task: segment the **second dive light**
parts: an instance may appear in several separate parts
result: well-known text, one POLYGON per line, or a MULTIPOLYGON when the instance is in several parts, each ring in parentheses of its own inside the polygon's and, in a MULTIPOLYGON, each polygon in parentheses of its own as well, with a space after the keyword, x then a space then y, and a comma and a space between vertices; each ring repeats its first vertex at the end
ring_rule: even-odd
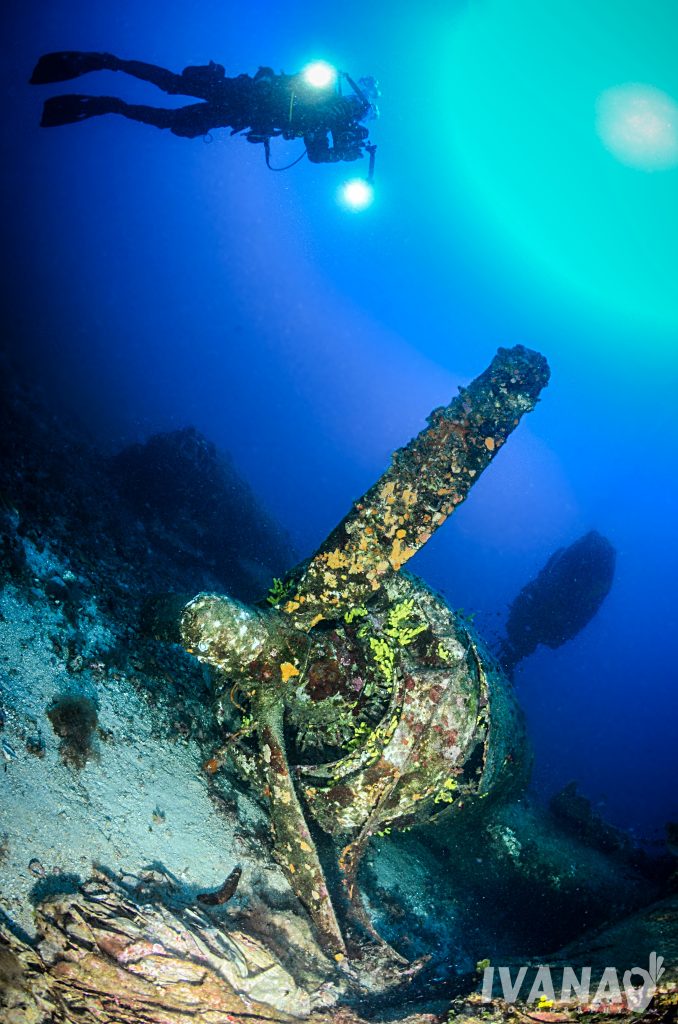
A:
POLYGON ((343 184, 339 191, 339 200, 346 209, 356 212, 362 211, 372 204, 374 197, 374 189, 373 184, 376 149, 376 145, 367 145, 366 148, 370 158, 367 178, 356 178, 350 179, 343 184))
POLYGON ((374 196, 374 191, 372 186, 366 179, 360 178, 355 178, 347 181, 343 184, 340 190, 340 198, 342 205, 355 212, 365 209, 372 203, 374 196))
POLYGON ((316 136, 332 132, 333 149, 321 141, 309 157, 314 162, 334 162, 338 160, 355 160, 365 153, 369 154, 369 168, 366 177, 353 178, 340 186, 338 199, 347 210, 360 211, 370 206, 374 198, 373 184, 376 146, 369 142, 368 131, 360 124, 365 118, 379 116, 375 100, 380 92, 373 78, 364 78, 356 82, 347 72, 339 70, 327 61, 317 59, 307 64, 295 78, 300 87, 298 93, 293 85, 290 99, 287 129, 265 135, 248 135, 249 140, 264 142, 267 166, 272 170, 286 171, 296 164, 309 152, 309 146, 317 141, 316 136), (308 134, 305 149, 299 157, 283 167, 272 167, 270 156, 270 142, 275 134, 282 134, 285 140, 308 134), (314 110, 325 111, 326 122, 319 131, 308 130, 302 122, 292 123, 298 108, 308 107, 309 99, 314 110), (344 81, 349 88, 348 98, 341 95, 344 81), (328 113, 339 120, 336 127, 327 119, 328 113), (310 92, 317 92, 317 105, 311 98, 310 92))

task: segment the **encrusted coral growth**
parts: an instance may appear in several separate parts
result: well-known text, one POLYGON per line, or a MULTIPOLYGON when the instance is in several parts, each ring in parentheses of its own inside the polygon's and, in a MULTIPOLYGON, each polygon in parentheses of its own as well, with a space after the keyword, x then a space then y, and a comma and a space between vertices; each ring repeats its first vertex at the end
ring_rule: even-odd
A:
MULTIPOLYGON (((308 562, 273 584, 261 608, 250 608, 220 594, 200 594, 184 607, 180 623, 181 640, 191 654, 223 671, 231 690, 243 695, 247 724, 232 742, 235 759, 250 780, 258 779, 269 805, 278 858, 299 898, 305 904, 328 951, 340 958, 346 954, 345 941, 301 806, 327 833, 344 846, 338 865, 350 916, 373 941, 380 942, 362 907, 355 874, 370 837, 466 806, 494 791, 508 790, 521 773, 524 760, 524 731, 507 682, 464 622, 420 582, 399 571, 465 497, 524 414, 533 408, 550 375, 544 357, 519 346, 500 350, 488 369, 454 400, 431 415, 428 428, 395 455, 391 465, 308 562)), ((223 708, 226 684, 220 683, 217 704, 223 708)), ((392 949, 385 952, 395 961, 403 961, 392 949)))
POLYGON ((432 412, 427 428, 394 455, 390 467, 357 503, 310 560, 281 608, 290 615, 298 628, 309 629, 323 618, 337 618, 369 600, 387 574, 397 571, 422 547, 467 495, 524 415, 533 409, 550 376, 545 357, 520 345, 510 349, 500 349, 488 369, 447 405, 432 412))

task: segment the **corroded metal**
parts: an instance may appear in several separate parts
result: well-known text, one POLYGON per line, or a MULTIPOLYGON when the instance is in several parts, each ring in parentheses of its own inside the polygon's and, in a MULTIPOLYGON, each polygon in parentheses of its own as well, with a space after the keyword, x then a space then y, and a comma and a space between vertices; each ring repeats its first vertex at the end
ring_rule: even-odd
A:
POLYGON ((525 413, 533 409, 550 376, 545 357, 520 345, 511 349, 500 349, 488 368, 445 407, 438 408, 429 416, 427 428, 394 455, 390 467, 353 507, 341 523, 334 529, 304 569, 281 606, 299 628, 308 629, 324 618, 337 618, 371 598, 388 575, 397 571, 424 545, 468 495, 471 488, 496 455, 525 413))
POLYGON ((521 717, 507 680, 469 625, 422 583, 400 570, 462 501, 526 412, 533 409, 550 374, 544 357, 521 346, 500 350, 487 370, 446 407, 434 411, 425 430, 394 456, 390 468, 360 500, 309 561, 274 584, 264 608, 249 608, 222 594, 199 594, 182 608, 179 625, 180 640, 191 654, 222 671, 215 698, 218 714, 233 700, 244 711, 241 728, 223 749, 268 801, 277 857, 297 895, 308 910, 325 949, 340 961, 355 949, 355 935, 367 935, 391 962, 404 963, 403 957, 381 943, 362 906, 355 875, 363 852, 372 835, 410 826, 511 791, 523 781, 528 759, 521 717), (330 895, 307 818, 319 825, 337 843, 344 911, 330 895))

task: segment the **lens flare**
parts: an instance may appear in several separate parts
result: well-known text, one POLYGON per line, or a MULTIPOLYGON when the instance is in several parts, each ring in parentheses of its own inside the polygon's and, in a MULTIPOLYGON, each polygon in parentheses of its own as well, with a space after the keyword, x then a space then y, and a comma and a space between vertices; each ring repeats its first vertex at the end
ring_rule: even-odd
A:
POLYGON ((339 197, 342 204, 348 209, 358 211, 365 209, 372 203, 374 196, 374 191, 372 186, 366 179, 358 178, 346 182, 340 189, 339 197))
POLYGON ((303 72, 304 81, 309 85, 315 88, 322 89, 328 88, 334 84, 337 78, 337 70, 331 65, 324 61, 314 61, 307 66, 303 72))

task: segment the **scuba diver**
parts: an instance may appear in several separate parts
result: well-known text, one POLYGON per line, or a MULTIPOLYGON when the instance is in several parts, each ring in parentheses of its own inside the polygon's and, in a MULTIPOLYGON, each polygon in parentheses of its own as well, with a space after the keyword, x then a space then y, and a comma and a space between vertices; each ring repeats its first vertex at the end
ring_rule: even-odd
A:
POLYGON ((53 97, 45 101, 41 122, 42 127, 52 127, 81 121, 91 117, 112 113, 161 128, 168 128, 174 135, 191 138, 208 135, 213 128, 230 127, 232 135, 244 132, 248 142, 264 144, 267 164, 270 168, 270 142, 272 138, 303 139, 307 156, 314 163, 353 161, 369 153, 372 172, 375 147, 369 143, 368 130, 361 122, 377 115, 375 102, 378 92, 373 78, 361 78, 358 84, 344 72, 339 73, 320 61, 297 75, 277 74, 270 68, 261 66, 253 77, 245 74, 227 78, 223 66, 212 61, 206 66, 187 67, 179 74, 150 63, 122 59, 107 53, 64 51, 44 55, 39 60, 30 79, 31 84, 46 84, 72 80, 90 72, 102 70, 119 71, 153 84, 168 94, 197 97, 201 102, 174 109, 128 103, 116 97, 71 94, 53 97), (350 92, 342 94, 342 79, 349 85, 350 92))

